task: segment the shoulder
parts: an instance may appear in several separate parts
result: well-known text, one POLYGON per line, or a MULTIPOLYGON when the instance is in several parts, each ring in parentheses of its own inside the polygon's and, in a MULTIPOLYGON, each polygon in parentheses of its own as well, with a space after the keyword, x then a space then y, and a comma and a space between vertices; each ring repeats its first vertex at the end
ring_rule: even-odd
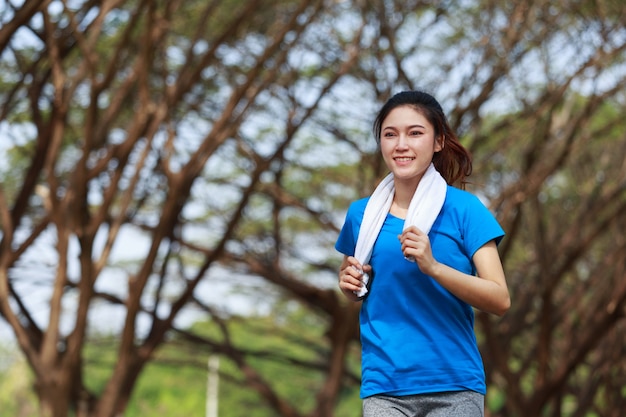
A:
POLYGON ((456 188, 452 186, 448 186, 444 207, 442 212, 451 217, 456 218, 458 222, 468 224, 483 224, 483 222, 497 222, 494 214, 478 196, 470 192, 456 188))
POLYGON ((358 232, 359 227, 363 219, 364 215, 365 209, 369 200, 369 196, 352 202, 350 204, 345 215, 344 224, 344 228, 348 227, 357 231, 358 232))
POLYGON ((350 256, 354 255, 355 246, 357 241, 361 223, 363 219, 365 208, 370 198, 364 198, 352 202, 349 206, 346 214, 344 223, 339 234, 335 247, 338 251, 346 255, 350 256))
POLYGON ((457 227, 461 234, 468 243, 469 247, 468 252, 472 254, 480 247, 489 240, 495 239, 498 244, 504 235, 504 231, 498 222, 495 216, 487 206, 482 202, 480 198, 471 192, 448 186, 446 198, 444 205, 443 215, 457 227))
POLYGON ((351 217, 362 218, 366 207, 370 198, 369 196, 352 202, 349 206, 348 211, 348 216, 351 217))
POLYGON ((464 208, 469 209, 478 207, 482 207, 486 208, 485 204, 474 194, 468 191, 457 188, 453 186, 448 185, 445 202, 445 204, 450 204, 458 208, 464 208))

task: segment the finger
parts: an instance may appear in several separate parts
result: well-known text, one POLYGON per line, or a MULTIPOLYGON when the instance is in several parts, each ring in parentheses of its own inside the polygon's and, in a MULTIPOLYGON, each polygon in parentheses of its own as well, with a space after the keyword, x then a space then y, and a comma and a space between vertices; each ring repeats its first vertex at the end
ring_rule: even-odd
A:
POLYGON ((363 271, 358 265, 347 265, 340 271, 340 275, 345 274, 347 274, 358 278, 361 274, 362 275, 363 271))
POLYGON ((349 264, 344 267, 340 272, 340 279, 342 275, 343 276, 348 276, 352 277, 356 279, 360 279, 363 274, 363 270, 361 268, 359 263, 358 262, 355 264, 349 264))
POLYGON ((415 236, 406 236, 401 239, 401 248, 403 251, 409 248, 415 248, 417 247, 419 243, 419 239, 415 236))
POLYGON ((426 234, 420 229, 414 226, 412 226, 412 233, 416 234, 418 236, 426 236, 426 234))
POLYGON ((340 288, 346 290, 353 291, 357 291, 362 287, 363 283, 362 282, 363 277, 362 273, 357 276, 352 275, 351 272, 347 272, 343 274, 340 280, 340 288))
POLYGON ((358 260, 354 257, 351 256, 347 258, 349 266, 351 266, 357 269, 358 270, 362 270, 362 268, 363 268, 358 260))
POLYGON ((410 225, 403 230, 403 234, 406 233, 417 233, 419 230, 416 226, 412 225, 410 225))
POLYGON ((425 233, 415 226, 409 226, 409 227, 405 229, 401 235, 404 238, 414 238, 414 239, 422 237, 427 236, 425 233))

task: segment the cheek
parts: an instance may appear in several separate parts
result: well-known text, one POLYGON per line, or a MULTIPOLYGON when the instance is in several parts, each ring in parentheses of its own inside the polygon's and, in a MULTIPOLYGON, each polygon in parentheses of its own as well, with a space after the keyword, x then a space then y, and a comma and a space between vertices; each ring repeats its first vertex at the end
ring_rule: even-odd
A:
POLYGON ((390 141, 381 141, 380 146, 380 150, 383 156, 390 154, 393 150, 393 146, 388 142, 390 141))

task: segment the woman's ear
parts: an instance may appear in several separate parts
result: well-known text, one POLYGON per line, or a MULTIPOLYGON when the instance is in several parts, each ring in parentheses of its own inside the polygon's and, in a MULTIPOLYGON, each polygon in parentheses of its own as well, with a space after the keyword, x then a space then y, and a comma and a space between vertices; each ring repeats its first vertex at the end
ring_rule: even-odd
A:
POLYGON ((442 136, 441 136, 436 139, 435 150, 435 152, 439 152, 443 150, 445 146, 445 138, 442 136))

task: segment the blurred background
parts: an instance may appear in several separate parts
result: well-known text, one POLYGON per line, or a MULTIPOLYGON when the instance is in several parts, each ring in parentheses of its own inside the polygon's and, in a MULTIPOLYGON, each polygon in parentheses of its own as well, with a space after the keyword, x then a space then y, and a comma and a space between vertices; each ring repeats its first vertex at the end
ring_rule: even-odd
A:
POLYGON ((508 233, 500 248, 514 304, 502 319, 477 312, 476 329, 487 372, 487 417, 623 417, 626 404, 626 6, 622 0, 429 1, 357 0, 0 0, 0 415, 22 417, 204 416, 209 417, 360 417, 358 305, 346 302, 337 289, 337 271, 341 258, 333 246, 350 201, 368 195, 386 173, 370 129, 377 110, 394 92, 422 88, 436 95, 475 162, 469 189, 492 210, 508 233))

